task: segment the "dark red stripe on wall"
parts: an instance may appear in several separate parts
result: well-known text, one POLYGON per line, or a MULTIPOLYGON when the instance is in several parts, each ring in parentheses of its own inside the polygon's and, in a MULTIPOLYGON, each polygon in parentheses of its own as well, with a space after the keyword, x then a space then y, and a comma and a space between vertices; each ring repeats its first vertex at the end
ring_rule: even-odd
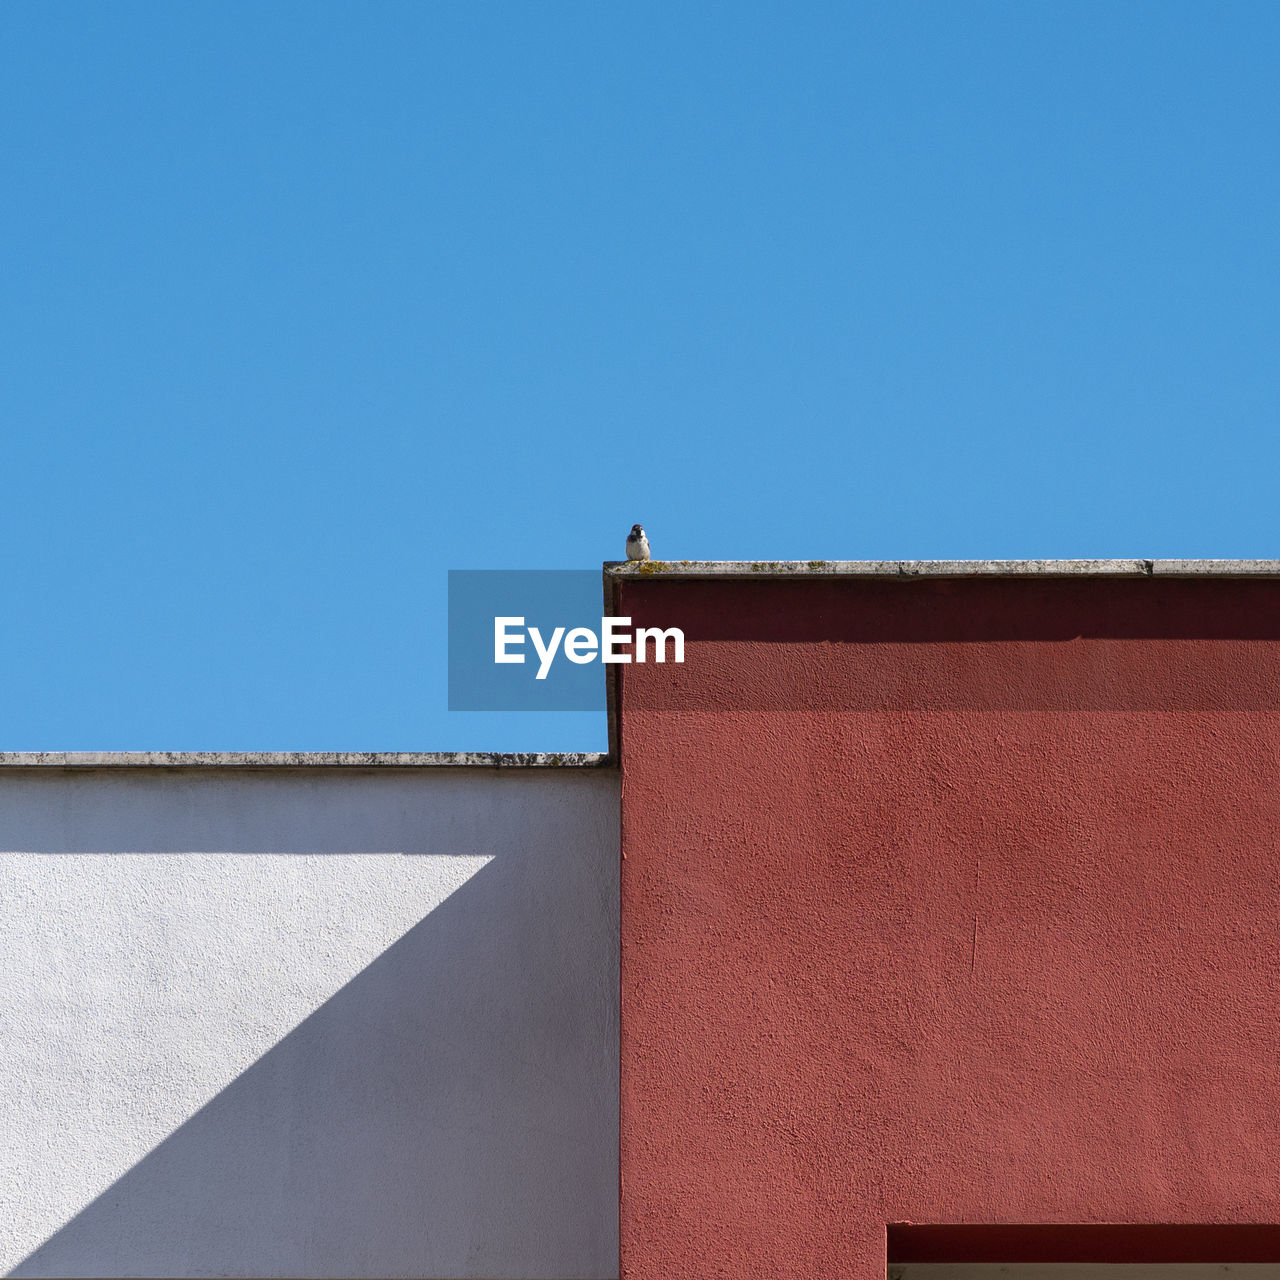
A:
POLYGON ((685 635, 684 665, 646 663, 619 669, 629 707, 660 711, 1044 711, 1272 711, 1280 709, 1280 583, 1244 581, 935 581, 906 584, 845 580, 828 582, 627 582, 620 591, 620 609, 638 627, 679 627, 685 635))
POLYGON ((888 1255, 890 1263, 1263 1263, 1280 1262, 1280 1225, 1166 1224, 945 1225, 891 1224, 888 1229, 888 1255))

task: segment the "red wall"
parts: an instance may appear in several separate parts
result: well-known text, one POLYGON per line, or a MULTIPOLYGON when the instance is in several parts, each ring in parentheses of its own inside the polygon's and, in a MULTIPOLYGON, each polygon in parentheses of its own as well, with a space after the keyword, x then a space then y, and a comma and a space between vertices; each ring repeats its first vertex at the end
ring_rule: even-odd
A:
POLYGON ((887 1223, 1268 1223, 1280 1221, 1280 582, 1219 579, 699 580, 622 580, 615 612, 687 631, 686 665, 620 668, 619 705, 623 799, 622 1267, 624 1277, 883 1277, 887 1223))

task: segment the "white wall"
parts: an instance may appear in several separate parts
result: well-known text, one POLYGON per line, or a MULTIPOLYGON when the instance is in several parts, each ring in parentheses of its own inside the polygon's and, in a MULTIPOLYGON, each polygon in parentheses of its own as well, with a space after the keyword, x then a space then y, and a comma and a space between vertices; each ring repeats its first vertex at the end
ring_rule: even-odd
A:
POLYGON ((176 772, 0 773, 0 1080, 0 1270, 14 1276, 505 1277, 611 1277, 617 1274, 618 776, 597 770, 421 770, 406 772, 176 772))

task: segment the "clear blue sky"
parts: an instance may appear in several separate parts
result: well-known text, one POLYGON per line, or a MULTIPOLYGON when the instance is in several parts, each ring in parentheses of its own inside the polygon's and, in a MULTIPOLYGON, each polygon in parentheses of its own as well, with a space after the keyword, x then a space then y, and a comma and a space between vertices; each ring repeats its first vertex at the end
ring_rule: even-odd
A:
POLYGON ((605 731, 596 716, 449 715, 445 709, 446 569, 592 566, 620 555, 628 526, 642 520, 659 558, 1280 556, 1280 91, 1280 6, 1273 3, 598 4, 10 3, 0 7, 0 395, 4 449, 0 749, 601 749, 605 731))

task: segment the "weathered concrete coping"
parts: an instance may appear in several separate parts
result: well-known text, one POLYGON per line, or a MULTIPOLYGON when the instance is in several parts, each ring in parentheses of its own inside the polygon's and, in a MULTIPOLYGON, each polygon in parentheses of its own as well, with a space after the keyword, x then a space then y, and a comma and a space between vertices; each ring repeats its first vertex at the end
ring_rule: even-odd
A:
POLYGON ((604 768, 613 764, 606 753, 405 753, 293 752, 118 752, 0 752, 0 770, 33 769, 80 770, 100 769, 239 770, 325 769, 342 770, 415 770, 441 768, 506 770, 513 769, 604 768))
POLYGON ((1101 560, 1066 560, 806 561, 694 561, 604 562, 606 578, 635 579, 678 577, 689 578, 780 578, 837 576, 906 579, 920 578, 1005 577, 1280 577, 1280 560, 1109 559, 1101 560))

